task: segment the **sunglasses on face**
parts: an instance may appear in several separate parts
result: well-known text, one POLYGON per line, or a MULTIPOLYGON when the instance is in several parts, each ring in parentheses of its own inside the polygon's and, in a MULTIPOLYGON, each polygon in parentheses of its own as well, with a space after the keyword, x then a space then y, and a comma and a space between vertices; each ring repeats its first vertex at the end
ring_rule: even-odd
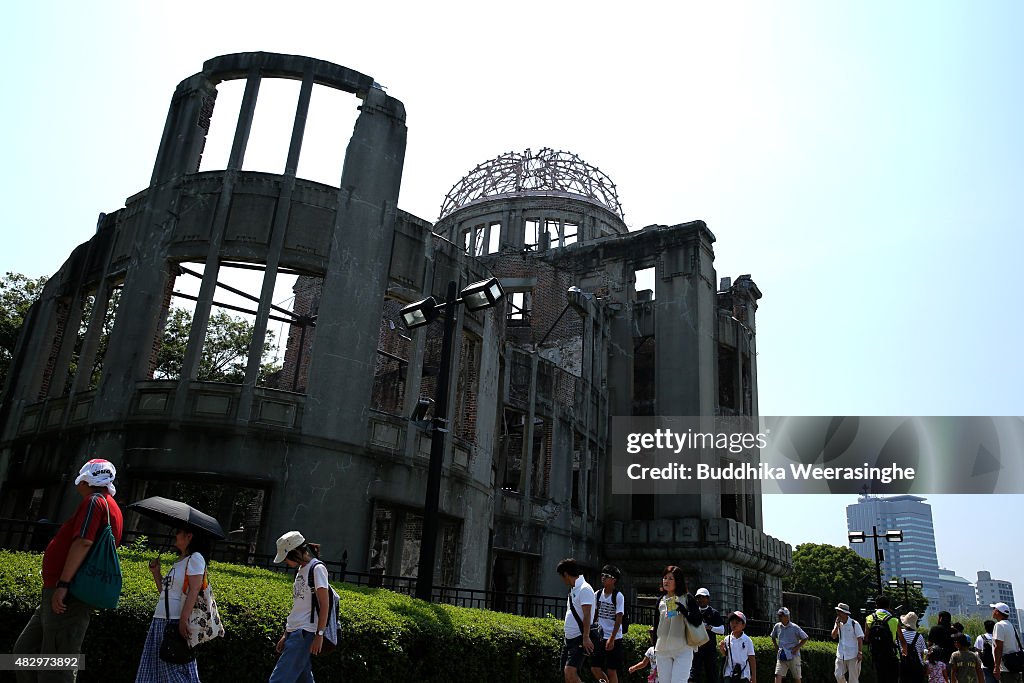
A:
POLYGON ((602 579, 616 579, 613 575, 605 573, 601 574, 602 579))

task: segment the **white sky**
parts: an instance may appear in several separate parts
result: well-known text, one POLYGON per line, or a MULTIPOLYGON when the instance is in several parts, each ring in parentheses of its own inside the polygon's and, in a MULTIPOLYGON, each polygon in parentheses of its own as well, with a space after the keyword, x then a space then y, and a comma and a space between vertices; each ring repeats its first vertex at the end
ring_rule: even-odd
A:
MULTIPOLYGON (((447 190, 475 165, 506 151, 549 147, 573 151, 614 179, 631 228, 704 219, 716 236, 718 276, 751 273, 764 293, 758 320, 760 404, 765 415, 1023 415, 1020 307, 1014 284, 1024 248, 1020 227, 1024 141, 1019 67, 1024 61, 1019 33, 1024 4, 782 2, 641 4, 522 2, 490 9, 479 3, 364 3, 342 10, 342 3, 19 3, 7 8, 2 53, 5 105, 0 112, 6 225, 0 268, 35 276, 55 272, 74 247, 91 237, 99 211, 112 212, 147 184, 174 85, 218 54, 257 50, 305 54, 370 74, 407 107, 409 136, 400 208, 433 221, 447 190)), ((940 563, 971 579, 983 568, 1024 588, 1024 555, 1013 543, 997 546, 993 498, 945 497, 933 501, 940 563)), ((806 540, 844 543, 846 496, 765 498, 766 531, 793 544, 806 540)), ((354 114, 344 99, 334 103, 338 126, 319 126, 325 156, 346 140, 354 114)), ((332 163, 303 158, 303 175, 328 174, 332 163)), ((1019 513, 1019 497, 1003 501, 1019 513)))

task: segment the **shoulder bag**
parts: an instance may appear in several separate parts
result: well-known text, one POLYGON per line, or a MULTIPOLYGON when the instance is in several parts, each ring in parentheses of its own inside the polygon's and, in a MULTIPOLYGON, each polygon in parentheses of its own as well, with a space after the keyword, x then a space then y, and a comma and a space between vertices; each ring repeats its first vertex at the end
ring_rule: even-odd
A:
POLYGON ((105 497, 100 496, 107 508, 107 524, 92 544, 85 559, 70 582, 69 593, 76 598, 87 604, 99 609, 112 609, 117 607, 122 587, 122 573, 110 522, 109 505, 105 497))
POLYGON ((165 614, 168 617, 159 651, 159 658, 165 662, 175 664, 185 664, 195 659, 195 652, 186 639, 181 636, 179 629, 178 620, 170 620, 169 593, 170 588, 169 584, 164 588, 165 614))
MULTIPOLYGON (((212 587, 207 580, 207 573, 204 569, 202 586, 188 618, 189 634, 188 644, 193 648, 199 645, 224 635, 225 631, 213 593, 212 587)), ((183 592, 187 594, 185 588, 187 584, 187 562, 186 564, 186 576, 183 582, 183 592)))
MULTIPOLYGON (((590 640, 595 644, 604 641, 603 629, 598 621, 596 613, 592 615, 592 621, 590 625, 590 640)), ((574 605, 571 589, 568 598, 569 606, 572 613, 582 634, 583 632, 583 623, 574 605)))
POLYGON ((1017 641, 1018 647, 1018 651, 1002 655, 1002 664, 1005 665, 1009 672, 1016 673, 1024 672, 1024 646, 1021 645, 1021 640, 1016 628, 1011 622, 1017 641))

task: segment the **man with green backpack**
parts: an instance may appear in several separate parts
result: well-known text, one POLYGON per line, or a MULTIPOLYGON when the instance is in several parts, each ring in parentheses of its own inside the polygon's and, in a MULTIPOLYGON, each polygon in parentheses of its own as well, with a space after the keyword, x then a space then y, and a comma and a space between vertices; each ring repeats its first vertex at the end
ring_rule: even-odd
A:
MULTIPOLYGON (((60 528, 45 550, 42 563, 42 601, 14 645, 13 654, 22 655, 50 654, 55 655, 79 655, 94 607, 115 607, 121 579, 115 553, 112 558, 113 546, 120 542, 123 528, 122 512, 114 500, 116 470, 112 462, 93 458, 84 465, 75 481, 76 490, 82 498, 74 514, 60 528)), ((76 671, 64 670, 55 672, 19 671, 17 677, 19 683, 42 680, 74 681, 76 671)))

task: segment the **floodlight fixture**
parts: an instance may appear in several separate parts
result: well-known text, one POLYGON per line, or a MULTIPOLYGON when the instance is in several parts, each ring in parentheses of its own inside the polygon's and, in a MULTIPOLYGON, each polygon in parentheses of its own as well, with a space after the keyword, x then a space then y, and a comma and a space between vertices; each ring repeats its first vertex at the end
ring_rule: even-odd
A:
POLYGON ((471 284, 461 290, 461 301, 468 311, 476 311, 495 306, 504 296, 504 292, 497 278, 492 278, 471 284))
POLYGON ((853 531, 848 533, 848 539, 850 543, 864 543, 866 539, 864 531, 853 531))
POLYGON ((428 324, 437 319, 440 314, 440 307, 432 296, 408 305, 402 308, 400 312, 403 322, 408 329, 415 329, 428 324))
POLYGON ((903 530, 887 530, 884 535, 887 541, 892 542, 903 542, 903 530))

